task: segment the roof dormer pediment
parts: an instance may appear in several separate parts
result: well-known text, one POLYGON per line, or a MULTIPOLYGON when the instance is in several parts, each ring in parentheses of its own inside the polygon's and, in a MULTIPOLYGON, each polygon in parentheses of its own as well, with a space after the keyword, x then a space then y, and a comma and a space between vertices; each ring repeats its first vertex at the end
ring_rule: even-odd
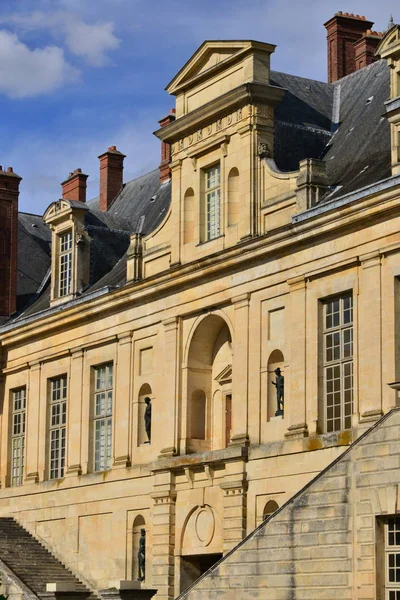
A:
POLYGON ((400 25, 396 25, 390 29, 389 29, 381 41, 375 53, 376 56, 380 56, 382 58, 391 59, 400 58, 400 25))
POLYGON ((43 221, 47 224, 58 222, 69 218, 75 210, 80 211, 87 211, 88 207, 84 203, 77 201, 73 201, 66 199, 59 199, 49 205, 45 212, 43 216, 43 221))
POLYGON ((268 68, 269 66, 269 56, 275 49, 274 45, 248 40, 234 40, 232 41, 205 41, 199 48, 168 85, 166 89, 171 95, 177 95, 186 90, 197 85, 203 79, 211 78, 219 72, 229 69, 234 64, 243 61, 249 54, 256 53, 264 53, 268 59, 268 68))

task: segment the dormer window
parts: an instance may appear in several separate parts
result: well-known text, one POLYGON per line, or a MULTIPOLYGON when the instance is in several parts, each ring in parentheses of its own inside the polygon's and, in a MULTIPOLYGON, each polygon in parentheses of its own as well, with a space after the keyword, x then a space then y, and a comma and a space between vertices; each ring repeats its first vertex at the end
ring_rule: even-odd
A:
POLYGON ((71 293, 72 267, 72 230, 66 233, 61 235, 59 239, 60 244, 59 257, 59 297, 65 296, 71 293))
POLYGON ((214 239, 220 236, 220 214, 221 210, 220 193, 220 165, 217 164, 205 171, 205 201, 206 223, 206 241, 214 239))

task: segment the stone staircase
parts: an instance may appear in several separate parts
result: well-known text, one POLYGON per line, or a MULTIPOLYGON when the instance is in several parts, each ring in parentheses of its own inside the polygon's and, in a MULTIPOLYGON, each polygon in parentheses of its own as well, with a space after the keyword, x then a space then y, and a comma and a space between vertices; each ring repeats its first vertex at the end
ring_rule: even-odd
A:
POLYGON ((91 596, 91 591, 73 575, 71 571, 56 558, 35 538, 12 518, 0 518, 0 559, 16 576, 22 582, 37 596, 46 595, 46 583, 55 583, 68 586, 73 585, 76 592, 83 598, 91 596))

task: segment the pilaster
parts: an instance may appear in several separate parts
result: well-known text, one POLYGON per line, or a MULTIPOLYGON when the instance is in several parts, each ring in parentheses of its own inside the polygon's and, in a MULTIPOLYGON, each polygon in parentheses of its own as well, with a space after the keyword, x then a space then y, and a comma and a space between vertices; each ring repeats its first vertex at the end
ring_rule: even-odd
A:
POLYGON ((368 348, 368 352, 358 351, 359 395, 359 412, 361 421, 371 415, 371 411, 378 411, 377 418, 382 414, 382 384, 381 380, 382 374, 382 353, 381 302, 381 257, 379 252, 373 252, 359 257, 361 264, 359 271, 358 322, 358 327, 353 329, 358 331, 358 349, 368 348))
POLYGON ((30 364, 29 377, 29 386, 27 392, 26 436, 25 447, 26 466, 25 467, 25 482, 38 482, 39 478, 39 463, 38 463, 40 431, 39 432, 40 404, 41 392, 40 388, 41 374, 41 366, 40 362, 34 362, 30 364))
POLYGON ((79 348, 73 351, 71 355, 71 367, 70 390, 68 408, 67 443, 66 448, 67 456, 65 476, 67 477, 81 474, 82 470, 81 465, 81 450, 82 416, 82 395, 83 373, 83 363, 84 353, 83 349, 79 348))
POLYGON ((153 554, 152 569, 152 586, 158 589, 157 597, 161 600, 171 600, 175 597, 174 590, 174 558, 175 536, 175 508, 176 494, 173 474, 168 471, 162 471, 155 474, 155 485, 151 496, 153 500, 152 529, 152 550, 153 554))
POLYGON ((178 398, 180 397, 179 388, 178 364, 180 364, 179 355, 179 320, 176 316, 163 321, 164 331, 164 347, 165 351, 164 358, 163 393, 165 399, 159 408, 159 423, 166 423, 168 422, 174 425, 163 431, 164 447, 160 452, 165 455, 164 449, 169 454, 174 454, 177 447, 179 434, 178 429, 179 425, 178 412, 178 398))
POLYGON ((233 442, 240 443, 248 438, 248 379, 249 367, 248 363, 249 357, 249 312, 250 294, 245 294, 232 298, 232 303, 234 306, 234 330, 232 368, 232 422, 231 439, 233 442))
POLYGON ((132 331, 118 336, 117 356, 116 375, 114 401, 115 420, 114 451, 114 467, 122 467, 129 466, 131 461, 130 452, 131 443, 130 436, 131 408, 132 363, 132 331))
POLYGON ((225 554, 242 541, 246 534, 247 510, 247 485, 245 467, 245 463, 241 461, 226 464, 227 474, 220 486, 223 491, 223 553, 225 554))
POLYGON ((299 276, 287 281, 290 294, 289 300, 291 341, 290 360, 290 373, 283 373, 285 380, 284 416, 288 426, 287 437, 302 437, 307 433, 306 416, 306 296, 306 280, 304 276, 299 276))

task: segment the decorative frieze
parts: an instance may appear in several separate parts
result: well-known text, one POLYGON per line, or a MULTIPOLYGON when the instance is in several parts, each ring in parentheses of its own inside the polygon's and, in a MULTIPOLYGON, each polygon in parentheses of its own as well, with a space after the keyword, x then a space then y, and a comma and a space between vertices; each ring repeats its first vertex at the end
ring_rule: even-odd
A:
POLYGON ((206 125, 195 132, 192 132, 187 136, 177 141, 171 145, 171 154, 173 155, 181 151, 189 148, 203 141, 214 134, 218 133, 231 126, 232 124, 240 122, 244 117, 244 109, 240 108, 226 116, 206 125))

